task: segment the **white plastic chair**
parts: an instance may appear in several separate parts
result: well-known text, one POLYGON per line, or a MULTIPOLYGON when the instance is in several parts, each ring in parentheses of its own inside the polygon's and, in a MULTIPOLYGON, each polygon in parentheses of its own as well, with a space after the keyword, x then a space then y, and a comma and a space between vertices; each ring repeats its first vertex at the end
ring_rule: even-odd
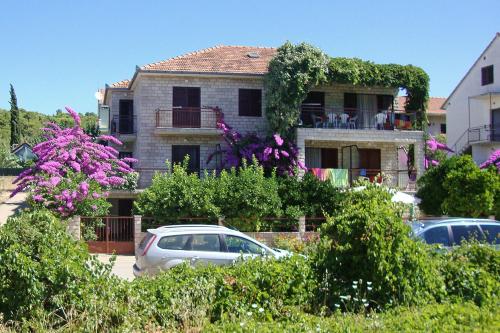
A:
POLYGON ((348 123, 349 115, 345 113, 341 114, 340 117, 341 127, 346 128, 348 128, 348 123))

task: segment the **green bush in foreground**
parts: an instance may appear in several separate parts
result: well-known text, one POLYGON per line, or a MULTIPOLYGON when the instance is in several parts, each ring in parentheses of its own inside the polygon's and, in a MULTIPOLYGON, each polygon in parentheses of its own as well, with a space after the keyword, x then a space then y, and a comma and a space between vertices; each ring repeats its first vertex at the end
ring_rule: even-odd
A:
POLYGON ((441 258, 441 273, 445 279, 446 289, 448 296, 451 300, 459 302, 465 300, 474 302, 478 305, 483 305, 486 303, 492 303, 499 302, 500 290, 500 253, 492 247, 476 242, 466 243, 465 241, 461 246, 443 254, 441 258))
POLYGON ((470 331, 479 332, 498 332, 500 328, 500 306, 485 307, 481 308, 469 303, 459 304, 431 304, 420 307, 399 307, 380 314, 373 313, 368 316, 356 314, 344 314, 336 313, 330 317, 321 317, 304 314, 294 314, 282 321, 270 322, 263 322, 248 316, 232 322, 218 323, 211 325, 204 329, 204 332, 256 332, 263 333, 286 332, 449 332, 449 333, 470 331))
POLYGON ((403 223, 397 206, 391 202, 389 192, 379 186, 369 185, 364 191, 349 191, 342 208, 323 225, 320 230, 322 241, 318 255, 318 274, 322 280, 321 302, 332 309, 341 308, 348 310, 368 308, 380 308, 388 305, 409 304, 422 304, 444 296, 444 284, 437 267, 437 261, 432 259, 425 244, 413 240, 410 236, 410 228, 403 223))
POLYGON ((110 275, 110 265, 104 265, 88 253, 84 243, 75 241, 66 233, 66 226, 47 212, 24 213, 8 221, 0 230, 0 331, 118 332, 201 331, 211 330, 234 331, 309 331, 318 327, 324 331, 443 331, 458 330, 462 328, 481 329, 498 325, 500 260, 498 252, 480 244, 467 244, 445 253, 439 253, 408 237, 408 228, 401 223, 384 190, 370 188, 366 191, 347 195, 349 204, 336 217, 331 219, 322 233, 323 238, 318 257, 312 245, 307 258, 301 256, 279 259, 254 259, 227 266, 202 266, 195 269, 185 264, 152 278, 139 278, 130 283, 110 275), (406 308, 410 304, 428 304, 432 305, 406 308), (319 306, 323 304, 330 306, 330 311, 319 306), (331 313, 329 317, 314 316, 331 313), (456 305, 465 301, 471 304, 456 305))

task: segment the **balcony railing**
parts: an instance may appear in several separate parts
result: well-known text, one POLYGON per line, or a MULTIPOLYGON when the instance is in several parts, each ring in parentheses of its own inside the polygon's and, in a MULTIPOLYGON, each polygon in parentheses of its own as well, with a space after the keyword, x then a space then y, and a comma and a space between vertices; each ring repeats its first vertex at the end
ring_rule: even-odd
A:
POLYGON ((301 106, 301 127, 324 128, 347 129, 367 129, 390 130, 398 129, 401 130, 411 130, 415 129, 416 119, 416 112, 411 112, 403 110, 380 110, 382 111, 353 108, 328 108, 317 106, 301 106))
POLYGON ((136 116, 128 116, 114 115, 112 120, 111 123, 111 134, 121 134, 125 135, 130 134, 135 134, 136 132, 136 116))
POLYGON ((221 116, 221 112, 219 108, 215 107, 216 108, 174 108, 170 110, 158 109, 156 111, 156 128, 192 128, 215 129, 217 128, 217 123, 221 116))
POLYGON ((451 149, 457 154, 461 154, 469 148, 471 144, 475 144, 487 142, 500 142, 500 125, 493 126, 495 125, 486 124, 486 125, 472 127, 465 130, 455 142, 451 145, 451 149))

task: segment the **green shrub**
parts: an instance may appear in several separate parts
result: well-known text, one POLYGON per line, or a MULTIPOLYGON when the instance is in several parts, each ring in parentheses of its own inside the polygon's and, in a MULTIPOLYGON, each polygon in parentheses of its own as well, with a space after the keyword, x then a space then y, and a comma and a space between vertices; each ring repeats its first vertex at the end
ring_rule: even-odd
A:
POLYGON ((455 247, 451 250, 442 254, 442 258, 441 271, 445 281, 448 297, 453 301, 460 302, 464 300, 469 301, 473 301, 478 305, 484 305, 485 303, 498 302, 500 294, 500 253, 492 247, 476 242, 464 242, 461 246, 455 247))
POLYGON ((215 199, 214 204, 219 208, 221 216, 225 216, 227 223, 243 231, 259 231, 261 224, 261 218, 268 216, 277 216, 281 215, 281 204, 278 192, 277 183, 274 174, 268 177, 265 176, 263 168, 255 160, 251 165, 247 165, 244 160, 243 166, 237 169, 233 168, 229 171, 222 171, 219 177, 213 180, 215 199))
POLYGON ((443 211, 452 216, 470 216, 474 217, 487 216, 493 213, 495 201, 495 195, 497 190, 500 186, 500 179, 496 170, 489 169, 481 170, 474 162, 470 156, 465 156, 460 159, 458 168, 451 170, 446 176, 442 187, 447 191, 447 195, 444 199, 442 205, 443 211))
POLYGON ((341 192, 329 182, 321 181, 311 173, 306 173, 302 178, 295 176, 286 176, 278 178, 278 190, 279 196, 282 202, 282 209, 287 216, 296 217, 302 216, 315 217, 323 217, 325 213, 332 215, 339 207, 341 202, 342 196, 341 192))
POLYGON ((422 332, 494 332, 500 330, 500 307, 485 307, 481 308, 469 303, 459 304, 431 304, 416 308, 399 307, 383 313, 372 314, 368 316, 356 314, 337 313, 329 317, 322 317, 298 313, 294 313, 278 321, 268 322, 259 320, 249 316, 238 318, 238 320, 213 324, 205 328, 203 332, 256 332, 263 333, 286 332, 422 332))
POLYGON ((80 311, 89 307, 89 298, 101 297, 103 302, 109 301, 105 294, 105 289, 110 287, 115 279, 110 276, 110 265, 101 264, 97 259, 89 255, 84 243, 74 241, 66 231, 66 227, 47 211, 35 211, 10 218, 6 224, 0 228, 0 313, 4 313, 5 319, 36 318, 47 313, 51 313, 63 320, 70 310, 80 311))
MULTIPOLYGON (((213 204, 214 198, 214 189, 211 185, 212 181, 204 181, 195 173, 188 172, 187 167, 188 160, 187 159, 181 164, 174 164, 173 166, 167 161, 168 170, 164 173, 157 173, 153 176, 152 185, 141 193, 135 203, 135 213, 145 216, 153 216, 158 223, 167 222, 172 222, 173 219, 184 217, 211 217, 216 218, 219 214, 219 208, 213 204)), ((213 176, 207 175, 207 179, 213 176)))
POLYGON ((311 300, 314 294, 315 283, 310 266, 307 260, 299 256, 279 260, 271 259, 252 259, 229 267, 219 267, 211 266, 194 269, 187 265, 178 266, 166 273, 152 279, 138 279, 133 282, 134 287, 143 300, 147 300, 150 304, 145 306, 147 316, 155 318, 158 323, 163 326, 172 322, 179 322, 181 327, 192 327, 194 323, 201 323, 207 319, 214 321, 245 315, 250 312, 254 315, 266 319, 278 318, 284 314, 288 306, 294 306, 300 309, 310 309, 311 300))
POLYGON ((430 168, 418 181, 419 187, 417 195, 421 199, 420 208, 427 214, 434 215, 471 216, 475 217, 480 216, 486 216, 494 213, 495 207, 495 196, 499 191, 500 183, 500 179, 497 173, 490 169, 482 170, 475 164, 470 156, 465 155, 463 156, 455 156, 445 160, 438 166, 430 168))
POLYGON ((290 251, 295 253, 299 253, 307 255, 313 255, 316 253, 319 242, 319 235, 315 234, 306 234, 300 238, 293 236, 285 236, 287 235, 277 236, 274 240, 274 247, 281 249, 290 251))
POLYGON ((429 301, 442 294, 444 286, 435 262, 428 254, 426 245, 410 238, 410 228, 403 223, 398 206, 391 202, 389 192, 379 186, 371 185, 362 191, 353 191, 348 193, 342 208, 323 225, 320 230, 322 241, 317 259, 319 274, 322 278, 321 296, 323 302, 332 309, 339 307, 350 310, 349 307, 381 307, 392 304, 416 304, 429 301), (366 298, 364 302, 359 301, 359 297, 366 298))

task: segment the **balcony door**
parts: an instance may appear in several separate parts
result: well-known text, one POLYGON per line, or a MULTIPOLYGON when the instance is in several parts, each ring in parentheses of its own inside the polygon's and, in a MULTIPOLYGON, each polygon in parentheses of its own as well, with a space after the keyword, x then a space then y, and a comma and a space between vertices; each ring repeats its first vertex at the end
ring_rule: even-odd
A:
POLYGON ((118 130, 120 134, 129 134, 133 133, 134 124, 133 123, 133 100, 119 100, 119 113, 118 126, 118 130))
POLYGON ((371 180, 373 180, 375 176, 381 172, 381 153, 380 149, 359 149, 359 163, 360 175, 367 177, 371 180))
POLYGON ((186 156, 189 156, 188 171, 192 173, 193 172, 199 172, 200 168, 200 145, 172 145, 172 163, 176 164, 177 163, 182 164, 186 156))
POLYGON ((201 126, 200 94, 200 87, 173 87, 172 112, 172 121, 173 127, 186 128, 200 128, 201 126))
POLYGON ((491 141, 500 141, 500 109, 493 109, 492 112, 491 141))

